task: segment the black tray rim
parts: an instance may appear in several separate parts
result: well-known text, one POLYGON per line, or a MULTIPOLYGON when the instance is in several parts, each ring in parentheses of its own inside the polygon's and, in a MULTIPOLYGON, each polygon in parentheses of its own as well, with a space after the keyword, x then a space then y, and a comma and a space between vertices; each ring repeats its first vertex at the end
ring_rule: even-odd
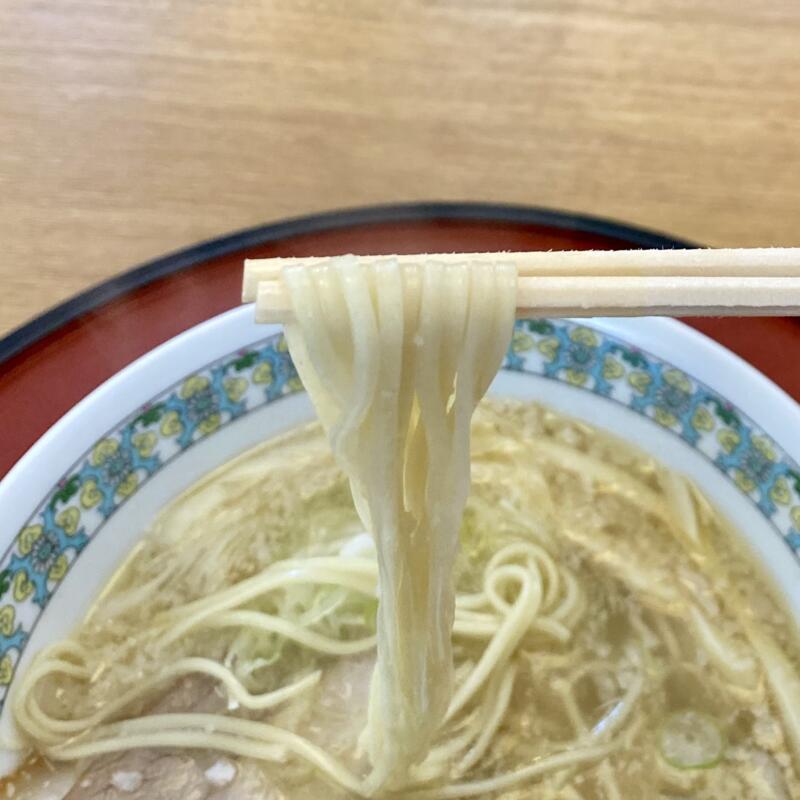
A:
POLYGON ((668 249, 695 247, 693 243, 643 227, 623 223, 595 215, 570 212, 529 205, 477 202, 441 202, 435 201, 376 205, 334 210, 290 218, 243 229, 186 247, 138 265, 71 297, 16 328, 0 340, 0 366, 39 341, 77 318, 152 282, 198 266, 212 259, 287 238, 333 230, 398 222, 441 220, 544 226, 604 236, 641 248, 668 249))

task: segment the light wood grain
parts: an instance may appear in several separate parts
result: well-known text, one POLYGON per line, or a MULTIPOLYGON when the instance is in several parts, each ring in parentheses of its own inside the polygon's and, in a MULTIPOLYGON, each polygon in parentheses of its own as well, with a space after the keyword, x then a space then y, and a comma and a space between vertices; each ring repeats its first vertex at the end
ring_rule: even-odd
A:
POLYGON ((63 298, 139 261, 225 231, 282 217, 335 207, 419 199, 460 199, 522 202, 609 215, 716 246, 800 245, 800 4, 795 0, 543 0, 387 0, 383 1, 263 0, 3 0, 0 14, 0 334, 63 298))

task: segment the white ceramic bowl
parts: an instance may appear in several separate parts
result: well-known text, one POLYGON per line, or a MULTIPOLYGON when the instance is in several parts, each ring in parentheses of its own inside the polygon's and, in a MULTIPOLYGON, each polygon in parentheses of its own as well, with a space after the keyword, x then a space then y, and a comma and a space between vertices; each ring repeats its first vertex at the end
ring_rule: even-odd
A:
MULTIPOLYGON (((33 654, 47 643, 66 634, 162 505, 205 473, 253 444, 312 417, 312 409, 298 382, 278 328, 253 325, 251 307, 242 307, 197 326, 138 360, 88 396, 41 438, 0 484, 0 543, 4 552, 0 566, 0 703, 33 654)), ((664 319, 598 320, 519 321, 506 363, 493 385, 492 393, 535 399, 624 437, 691 477, 733 521, 784 594, 795 616, 800 615, 800 407, 772 383, 725 349, 680 323, 664 319)), ((2 711, 0 733, 11 734, 10 713, 2 711)), ((14 765, 10 754, 0 771, 14 765)))

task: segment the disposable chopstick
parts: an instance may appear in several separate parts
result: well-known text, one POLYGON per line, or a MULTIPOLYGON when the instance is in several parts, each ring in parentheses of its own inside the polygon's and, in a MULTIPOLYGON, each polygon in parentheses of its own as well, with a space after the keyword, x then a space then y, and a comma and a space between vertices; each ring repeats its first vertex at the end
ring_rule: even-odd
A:
MULTIPOLYGON (((694 249, 596 251, 559 251, 418 254, 392 256, 401 264, 434 261, 442 263, 479 263, 514 262, 520 277, 537 276, 615 276, 670 277, 674 276, 719 277, 800 277, 800 247, 794 248, 694 249)), ((243 302, 255 301, 258 283, 278 279, 284 266, 295 264, 313 265, 330 259, 326 257, 251 259, 245 261, 243 288, 243 302)), ((390 256, 358 256, 363 261, 382 260, 390 256)))
MULTIPOLYGON (((660 316, 763 316, 800 314, 800 277, 784 278, 678 277, 579 276, 575 277, 525 277, 517 279, 517 317, 660 316)), ((255 313, 256 321, 263 323, 287 322, 293 318, 289 295, 281 281, 264 281, 258 285, 255 313)))
MULTIPOLYGON (((471 264, 513 262, 518 270, 517 316, 723 316, 800 315, 800 248, 726 249, 494 253, 462 254, 424 254, 395 256, 401 264, 428 262, 432 265, 467 262, 471 264)), ((243 299, 256 299, 256 320, 262 322, 284 322, 293 318, 291 302, 281 277, 283 268, 290 265, 314 266, 329 259, 314 257, 252 260, 245 263, 243 299)), ((389 258, 385 256, 359 256, 365 262, 389 258)))

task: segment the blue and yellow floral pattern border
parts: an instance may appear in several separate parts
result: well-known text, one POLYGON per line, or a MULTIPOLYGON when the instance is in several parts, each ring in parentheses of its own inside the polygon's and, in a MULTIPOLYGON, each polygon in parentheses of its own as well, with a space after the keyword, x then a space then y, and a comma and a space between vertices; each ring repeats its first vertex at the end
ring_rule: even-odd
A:
MULTIPOLYGON (((160 468, 198 442, 244 414, 302 389, 282 335, 275 335, 213 363, 171 386, 100 439, 67 473, 30 518, 0 562, 0 708, 25 645, 40 616, 73 563, 110 516, 160 468)), ((800 561, 800 469, 755 424, 708 387, 670 365, 586 325, 560 320, 519 320, 503 368, 559 380, 614 400, 666 427, 713 461, 760 508, 800 561)))

